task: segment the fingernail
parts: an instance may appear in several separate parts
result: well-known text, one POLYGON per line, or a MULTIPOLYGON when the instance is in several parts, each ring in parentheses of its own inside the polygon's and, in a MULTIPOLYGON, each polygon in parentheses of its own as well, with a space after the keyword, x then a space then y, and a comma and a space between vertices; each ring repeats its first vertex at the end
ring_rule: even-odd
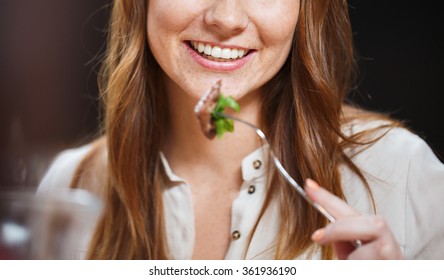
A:
POLYGON ((317 183, 311 179, 307 178, 305 183, 306 187, 311 188, 309 189, 315 190, 319 189, 319 187, 317 183))
POLYGON ((323 239, 325 235, 325 229, 319 229, 317 230, 312 234, 311 239, 315 242, 317 242, 323 239))

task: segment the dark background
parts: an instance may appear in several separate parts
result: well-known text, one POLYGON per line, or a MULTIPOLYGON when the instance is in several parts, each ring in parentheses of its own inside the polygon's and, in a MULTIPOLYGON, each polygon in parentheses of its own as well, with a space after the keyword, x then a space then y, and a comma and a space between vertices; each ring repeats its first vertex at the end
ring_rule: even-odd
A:
POLYGON ((351 0, 349 4, 355 42, 360 58, 361 79, 360 92, 352 95, 357 102, 367 108, 388 113, 400 120, 404 120, 405 124, 427 141, 442 162, 444 158, 444 115, 442 102, 444 93, 444 47, 443 38, 444 32, 441 11, 438 7, 438 2, 421 2, 395 0, 391 1, 373 1, 351 0))
MULTIPOLYGON (((109 0, 0 0, 0 188, 8 186, 36 186, 55 154, 63 149, 84 143, 96 133, 98 125, 98 111, 96 76, 99 61, 104 42, 109 0)), ((352 99, 366 108, 388 113, 401 120, 429 143, 442 161, 444 154, 444 141, 443 128, 444 114, 442 110, 441 97, 444 93, 442 76, 443 54, 444 47, 441 39, 443 35, 440 11, 437 2, 420 5, 406 4, 406 1, 364 1, 352 0, 349 4, 356 46, 359 53, 361 72, 360 89, 352 95, 352 99)))

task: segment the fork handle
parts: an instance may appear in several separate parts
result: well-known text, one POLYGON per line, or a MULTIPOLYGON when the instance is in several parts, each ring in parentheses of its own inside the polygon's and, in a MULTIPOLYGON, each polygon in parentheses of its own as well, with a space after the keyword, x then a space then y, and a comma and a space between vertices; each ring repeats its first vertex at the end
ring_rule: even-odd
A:
MULTIPOLYGON (((305 191, 289 174, 283 166, 274 152, 264 132, 260 129, 254 125, 248 122, 233 116, 218 112, 217 114, 222 117, 236 121, 242 123, 247 126, 255 130, 256 133, 269 148, 270 153, 273 159, 273 163, 279 172, 290 185, 294 187, 299 194, 311 205, 325 217, 331 222, 333 222, 336 220, 333 215, 332 215, 322 206, 316 202, 312 201, 307 195, 305 191)), ((356 240, 352 242, 355 248, 362 247, 362 240, 356 240)))

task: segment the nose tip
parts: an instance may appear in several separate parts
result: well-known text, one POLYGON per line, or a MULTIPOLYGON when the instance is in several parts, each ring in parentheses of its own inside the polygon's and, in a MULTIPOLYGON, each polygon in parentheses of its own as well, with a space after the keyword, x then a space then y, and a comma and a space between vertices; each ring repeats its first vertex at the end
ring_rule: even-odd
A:
POLYGON ((248 25, 249 21, 248 16, 242 4, 235 0, 217 0, 206 12, 204 16, 204 20, 207 25, 222 35, 226 35, 226 36, 242 32, 248 25))

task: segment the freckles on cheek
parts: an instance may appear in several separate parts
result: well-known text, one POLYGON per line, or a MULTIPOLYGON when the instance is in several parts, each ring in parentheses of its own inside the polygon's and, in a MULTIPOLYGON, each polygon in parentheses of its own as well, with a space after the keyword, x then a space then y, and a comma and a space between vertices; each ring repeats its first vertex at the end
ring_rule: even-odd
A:
POLYGON ((261 29, 260 33, 263 40, 265 44, 271 45, 276 44, 283 44, 289 41, 293 38, 294 33, 299 17, 299 5, 295 4, 289 5, 286 4, 270 6, 267 4, 262 10, 258 18, 258 25, 261 29))
POLYGON ((162 12, 164 11, 161 9, 158 9, 154 10, 150 10, 148 14, 148 18, 147 25, 148 31, 156 36, 161 34, 155 34, 165 30, 167 26, 168 28, 168 17, 166 17, 162 12))
MULTIPOLYGON (((174 29, 174 22, 173 18, 169 12, 169 5, 162 4, 162 2, 169 2, 167 1, 152 1, 155 3, 149 6, 147 22, 148 43, 153 53, 158 54, 172 42, 171 37, 173 33, 174 29)), ((159 59, 159 57, 156 58, 159 59)))
POLYGON ((157 26, 155 30, 150 30, 150 27, 148 25, 149 31, 179 31, 183 30, 188 20, 190 14, 187 10, 187 6, 190 4, 183 4, 188 1, 178 0, 155 0, 153 4, 149 6, 148 15, 148 21, 149 25, 157 26))

